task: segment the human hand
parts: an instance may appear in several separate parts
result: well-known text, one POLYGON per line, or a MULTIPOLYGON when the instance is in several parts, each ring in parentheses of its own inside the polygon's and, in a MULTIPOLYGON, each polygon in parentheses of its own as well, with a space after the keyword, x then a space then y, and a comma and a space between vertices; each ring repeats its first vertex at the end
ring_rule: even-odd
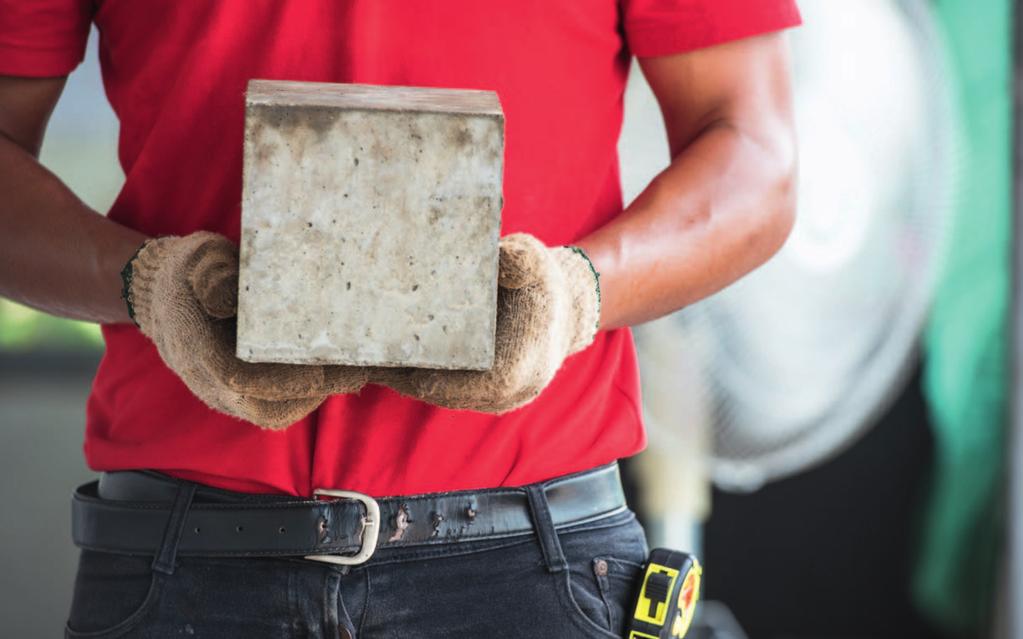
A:
POLYGON ((269 429, 282 429, 311 412, 330 394, 356 392, 367 382, 367 369, 360 367, 305 365, 244 362, 235 356, 238 279, 238 248, 226 238, 211 232, 201 231, 182 237, 165 237, 148 240, 126 267, 126 300, 141 331, 154 342, 162 359, 198 398, 214 409, 269 429))
POLYGON ((520 233, 501 238, 495 356, 493 367, 486 371, 470 371, 375 367, 370 370, 370 382, 388 386, 401 393, 443 407, 501 414, 519 407, 536 398, 552 379, 566 357, 587 347, 594 340, 599 314, 599 276, 581 250, 573 247, 548 248, 532 235, 520 233))

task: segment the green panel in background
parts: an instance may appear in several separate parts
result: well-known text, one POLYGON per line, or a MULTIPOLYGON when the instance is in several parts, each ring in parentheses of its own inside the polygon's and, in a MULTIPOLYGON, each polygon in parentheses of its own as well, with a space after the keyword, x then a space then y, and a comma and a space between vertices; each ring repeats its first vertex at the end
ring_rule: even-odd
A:
POLYGON ((35 350, 66 350, 97 349, 101 347, 102 341, 99 326, 95 324, 53 317, 4 299, 0 299, 0 352, 13 352, 35 350))
POLYGON ((1001 505, 1005 467, 1003 454, 1007 417, 1008 310, 1011 264, 1011 103, 1012 3, 1008 0, 938 0, 935 4, 950 46, 962 113, 964 157, 960 198, 955 214, 946 270, 938 291, 926 337, 925 391, 929 400, 935 432, 935 465, 927 508, 924 514, 920 551, 913 587, 915 600, 927 617, 948 633, 975 635, 990 627, 997 583, 1004 510, 1001 505))

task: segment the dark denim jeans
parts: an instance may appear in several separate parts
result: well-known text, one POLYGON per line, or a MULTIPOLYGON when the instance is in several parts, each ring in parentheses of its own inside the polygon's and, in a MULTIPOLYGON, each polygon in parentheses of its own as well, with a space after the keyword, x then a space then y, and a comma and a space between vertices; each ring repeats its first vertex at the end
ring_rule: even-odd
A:
POLYGON ((494 540, 379 549, 368 563, 350 569, 299 558, 176 558, 171 574, 152 570, 152 557, 119 555, 82 550, 66 637, 122 637, 250 639, 262 638, 525 637, 568 639, 579 637, 621 637, 648 551, 643 531, 631 510, 554 533, 550 520, 535 521, 536 533, 494 540))

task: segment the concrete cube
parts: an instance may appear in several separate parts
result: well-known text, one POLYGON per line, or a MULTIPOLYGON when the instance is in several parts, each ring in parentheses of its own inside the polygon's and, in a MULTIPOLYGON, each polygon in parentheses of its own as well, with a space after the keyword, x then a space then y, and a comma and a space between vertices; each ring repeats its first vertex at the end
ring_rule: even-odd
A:
POLYGON ((253 80, 247 86, 237 345, 237 357, 251 362, 321 363, 485 370, 492 367, 495 335, 499 228, 502 199, 504 120, 496 93, 481 91, 253 80))

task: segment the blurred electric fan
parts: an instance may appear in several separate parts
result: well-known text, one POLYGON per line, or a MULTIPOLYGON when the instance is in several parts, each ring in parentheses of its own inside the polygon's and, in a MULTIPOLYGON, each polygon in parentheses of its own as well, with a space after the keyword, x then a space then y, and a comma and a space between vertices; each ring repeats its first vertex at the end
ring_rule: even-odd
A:
POLYGON ((792 33, 800 169, 797 222, 788 243, 774 259, 743 281, 677 315, 687 334, 688 352, 703 372, 713 439, 712 478, 721 487, 745 491, 824 461, 855 441, 902 389, 932 295, 950 217, 953 193, 955 121, 942 44, 926 1, 871 0, 838 3, 821 0, 800 2, 805 25, 792 33))

